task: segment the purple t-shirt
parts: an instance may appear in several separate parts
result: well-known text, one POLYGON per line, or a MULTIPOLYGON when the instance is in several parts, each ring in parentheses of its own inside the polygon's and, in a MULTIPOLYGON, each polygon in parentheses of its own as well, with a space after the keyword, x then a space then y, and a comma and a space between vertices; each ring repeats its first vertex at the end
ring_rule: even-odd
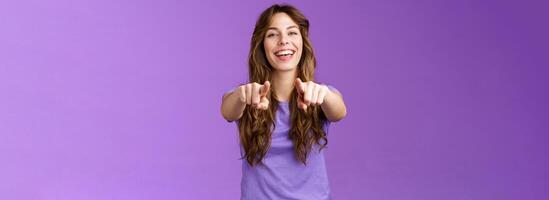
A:
MULTIPOLYGON (((272 138, 270 148, 265 156, 262 164, 250 166, 244 158, 242 162, 241 200, 285 199, 314 200, 323 200, 330 199, 330 189, 326 169, 324 154, 324 149, 319 152, 317 144, 307 156, 307 165, 304 165, 295 158, 293 144, 289 137, 290 123, 290 111, 288 102, 280 102, 276 113, 275 124, 275 129, 272 134, 272 138)), ((330 122, 326 120, 324 124, 324 131, 328 133, 330 122)), ((241 155, 243 155, 243 150, 241 147, 241 155)))

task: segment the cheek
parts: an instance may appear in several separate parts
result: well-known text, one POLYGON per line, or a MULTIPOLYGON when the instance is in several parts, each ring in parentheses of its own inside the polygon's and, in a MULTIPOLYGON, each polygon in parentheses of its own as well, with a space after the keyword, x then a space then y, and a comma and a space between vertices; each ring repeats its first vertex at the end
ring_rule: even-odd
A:
POLYGON ((295 41, 297 42, 295 43, 298 50, 299 55, 301 55, 303 50, 303 44, 302 40, 297 40, 299 41, 295 41))
POLYGON ((271 54, 271 49, 273 49, 273 45, 271 41, 265 40, 264 42, 264 46, 263 44, 265 52, 267 55, 271 54))
POLYGON ((299 39, 298 40, 296 43, 297 44, 299 49, 302 49, 303 47, 303 41, 301 38, 299 39))
POLYGON ((295 44, 296 48, 300 50, 300 52, 303 47, 303 40, 300 38, 297 39, 295 39, 293 43, 295 44))

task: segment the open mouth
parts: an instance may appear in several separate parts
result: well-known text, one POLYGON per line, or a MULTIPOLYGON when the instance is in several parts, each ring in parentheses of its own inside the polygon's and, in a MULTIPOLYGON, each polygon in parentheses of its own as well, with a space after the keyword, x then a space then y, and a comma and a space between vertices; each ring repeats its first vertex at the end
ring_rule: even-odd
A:
POLYGON ((275 51, 275 56, 277 56, 280 60, 285 61, 286 61, 292 58, 292 57, 295 53, 297 51, 290 49, 282 49, 284 50, 280 50, 276 52, 275 51))
POLYGON ((282 50, 275 52, 275 55, 278 56, 284 56, 293 55, 295 52, 295 50, 287 49, 283 49, 285 50, 282 50))

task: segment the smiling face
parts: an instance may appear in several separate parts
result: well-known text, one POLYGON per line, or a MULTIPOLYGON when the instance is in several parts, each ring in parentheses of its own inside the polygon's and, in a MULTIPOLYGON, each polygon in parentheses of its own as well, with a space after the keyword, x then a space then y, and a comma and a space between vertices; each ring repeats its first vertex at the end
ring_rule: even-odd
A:
POLYGON ((303 41, 298 25, 285 13, 281 12, 276 14, 273 16, 268 30, 265 35, 264 44, 265 54, 270 65, 278 71, 290 71, 295 70, 301 58, 302 53, 303 41))

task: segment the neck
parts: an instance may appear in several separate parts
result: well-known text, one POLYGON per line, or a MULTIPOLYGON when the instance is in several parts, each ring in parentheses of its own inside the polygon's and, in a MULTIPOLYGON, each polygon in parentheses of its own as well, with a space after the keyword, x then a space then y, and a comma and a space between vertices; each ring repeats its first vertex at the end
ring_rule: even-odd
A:
POLYGON ((275 89, 276 87, 276 92, 277 100, 283 102, 289 102, 290 97, 294 87, 296 76, 296 69, 288 71, 276 71, 273 73, 272 82, 275 89))

